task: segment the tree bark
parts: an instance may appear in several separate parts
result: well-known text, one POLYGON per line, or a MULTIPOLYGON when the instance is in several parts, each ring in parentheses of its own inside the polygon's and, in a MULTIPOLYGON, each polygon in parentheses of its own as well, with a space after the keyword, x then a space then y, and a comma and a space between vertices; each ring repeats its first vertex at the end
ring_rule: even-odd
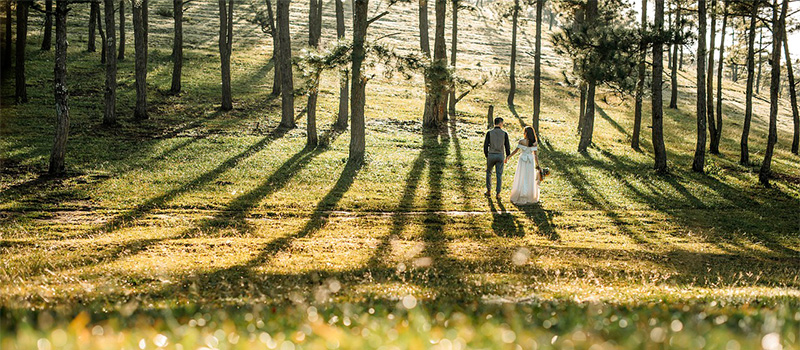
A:
MULTIPOLYGON (((349 88, 349 70, 343 67, 340 71, 340 90, 337 120, 334 127, 339 130, 343 130, 347 128, 348 124, 349 88)), ((337 37, 339 41, 343 41, 345 38, 345 30, 344 9, 343 0, 334 0, 337 24, 337 37)))
POLYGON ((587 93, 587 86, 585 82, 581 82, 579 88, 580 92, 579 113, 579 117, 577 131, 580 133, 584 127, 585 121, 586 97, 587 93))
POLYGON ((125 32, 125 0, 119 0, 119 21, 120 19, 119 28, 119 52, 117 58, 120 62, 125 59, 125 39, 126 41, 125 32))
POLYGON ((90 12, 88 26, 88 35, 87 52, 96 52, 96 36, 97 16, 99 12, 99 4, 97 0, 93 0, 90 4, 90 12))
MULTIPOLYGON (((646 74, 646 57, 647 45, 643 40, 639 45, 640 55, 638 70, 638 76, 635 97, 634 123, 631 144, 632 149, 636 150, 640 150, 639 142, 641 129, 641 124, 643 103, 644 89, 646 74)), ((642 34, 645 33, 647 25, 647 0, 642 0, 641 27, 642 34)))
POLYGON ((714 73, 715 65, 714 56, 716 32, 717 0, 711 0, 710 14, 711 20, 709 28, 709 37, 710 39, 707 52, 708 61, 707 65, 706 86, 706 106, 707 116, 708 132, 712 139, 713 139, 716 132, 716 123, 714 109, 714 73))
POLYGON ((584 124, 581 130, 581 135, 578 150, 578 152, 585 152, 592 143, 593 127, 595 108, 595 103, 594 98, 595 96, 596 84, 591 81, 587 83, 586 104, 586 110, 584 114, 584 124))
MULTIPOLYGON (((592 143, 595 108, 595 99, 596 81, 592 80, 587 81, 586 106, 586 111, 583 118, 584 122, 582 127, 580 140, 578 148, 578 152, 585 152, 592 143)), ((598 14, 598 0, 588 0, 586 4, 586 22, 592 24, 597 20, 598 14)))
POLYGON ((533 100, 533 112, 532 125, 537 135, 541 135, 539 131, 539 126, 541 107, 541 79, 542 31, 542 16, 544 1, 546 0, 536 0, 536 16, 535 39, 534 73, 533 100))
POLYGON ((798 155, 798 146, 800 146, 800 113, 798 113, 798 107, 797 94, 792 63, 789 50, 788 42, 788 38, 786 30, 786 24, 784 20, 783 37, 783 46, 786 60, 789 88, 794 130, 793 131, 793 139, 791 148, 791 152, 798 155))
POLYGON ((507 101, 509 107, 513 107, 516 89, 516 77, 515 72, 516 68, 517 44, 517 29, 519 6, 519 0, 514 0, 514 6, 512 14, 512 35, 511 52, 509 76, 509 83, 510 83, 508 96, 507 101))
POLYGON ((717 89, 716 93, 717 97, 716 106, 716 121, 713 132, 710 134, 711 138, 710 143, 710 150, 711 154, 719 154, 719 148, 722 132, 722 126, 723 122, 722 118, 723 114, 722 107, 722 90, 723 86, 722 83, 724 64, 724 59, 725 39, 728 16, 728 4, 727 0, 723 0, 724 2, 722 27, 720 41, 719 58, 717 76, 717 89))
POLYGON ((707 18, 706 0, 698 0, 698 29, 696 73, 697 91, 696 106, 697 128, 697 138, 695 152, 692 166, 692 170, 696 172, 703 172, 705 163, 706 134, 707 111, 706 90, 706 36, 707 26, 706 22, 707 18))
MULTIPOLYGON (((654 169, 658 172, 667 172, 666 154, 663 136, 662 76, 663 72, 663 43, 656 41, 653 45, 653 71, 652 86, 651 90, 652 94, 652 142, 654 150, 654 169)), ((663 30, 664 8, 664 0, 655 0, 655 13, 654 22, 656 30, 660 31, 663 30)))
POLYGON ((322 0, 310 0, 309 11, 309 40, 308 44, 312 47, 318 47, 321 35, 321 20, 322 0))
MULTIPOLYGON (((307 147, 316 147, 318 144, 318 137, 316 123, 316 114, 320 74, 319 71, 312 79, 308 94, 306 111, 307 119, 307 147)), ((309 25, 309 46, 315 49, 319 49, 319 44, 321 33, 321 12, 322 4, 320 0, 310 0, 309 25)))
POLYGON ((177 94, 181 92, 182 88, 181 80, 183 60, 183 32, 182 28, 183 14, 183 0, 173 0, 173 9, 174 31, 173 48, 172 53, 173 67, 170 94, 177 94))
POLYGON ((318 144, 318 137, 316 123, 316 114, 319 83, 319 74, 317 74, 313 79, 312 86, 310 87, 307 102, 307 147, 316 147, 318 144))
POLYGON ((17 4, 17 21, 16 32, 17 36, 15 54, 16 65, 15 74, 15 98, 17 103, 24 103, 28 102, 26 82, 26 53, 27 39, 28 17, 30 3, 25 1, 19 1, 17 4))
POLYGON ((273 13, 271 0, 266 0, 269 26, 273 45, 273 57, 272 55, 274 73, 273 74, 273 82, 271 95, 276 96, 280 95, 281 89, 281 80, 280 75, 281 71, 280 64, 279 38, 276 26, 274 13, 273 13))
POLYGON ((739 163, 746 166, 750 164, 749 156, 748 143, 749 134, 752 117, 752 105, 754 81, 755 59, 755 38, 757 17, 760 0, 756 0, 751 5, 752 7, 750 15, 750 24, 748 42, 747 67, 747 78, 745 102, 745 116, 742 135, 740 143, 740 159, 739 163))
POLYGON ((291 42, 289 28, 289 7, 291 0, 277 0, 277 28, 279 39, 279 46, 280 56, 279 60, 281 71, 282 113, 280 126, 284 128, 291 128, 295 127, 294 112, 294 95, 291 55, 291 42))
POLYGON ((228 111, 233 109, 231 91, 231 82, 230 61, 232 46, 233 5, 234 6, 233 0, 219 0, 219 16, 220 20, 219 37, 219 48, 221 65, 222 95, 221 110, 228 111))
MULTIPOLYGON (((678 57, 679 45, 675 44, 673 48, 673 63, 671 71, 671 96, 669 106, 668 108, 677 109, 678 91, 678 68, 679 64, 677 64, 679 58, 678 57)), ((678 23, 679 29, 681 33, 683 28, 681 23, 682 19, 681 14, 681 5, 680 2, 677 6, 676 15, 676 23, 678 23)), ((680 47, 681 51, 682 53, 682 47, 680 47)), ((677 36, 675 38, 677 41, 677 36)), ((682 57, 680 59, 682 62, 682 57)))
POLYGON ((351 127, 349 153, 349 161, 363 161, 365 154, 365 118, 364 114, 365 102, 365 89, 366 79, 361 72, 363 62, 366 54, 364 44, 366 38, 368 9, 368 0, 353 0, 354 5, 353 24, 353 33, 352 66, 351 105, 351 127))
MULTIPOLYGON (((445 34, 446 10, 447 0, 436 0, 435 7, 436 26, 435 30, 434 49, 434 63, 446 68, 447 64, 445 34)), ((433 113, 438 127, 443 127, 443 121, 447 120, 446 106, 449 87, 448 82, 444 77, 440 77, 434 84, 434 92, 432 98, 433 113)))
POLYGON ((430 51, 429 34, 428 6, 428 0, 419 0, 419 17, 420 39, 420 45, 421 51, 427 56, 425 57, 430 57, 431 53, 430 51))
POLYGON ((65 160, 66 146, 69 130, 69 118, 68 95, 66 77, 66 64, 67 42, 66 32, 67 16, 67 0, 56 0, 55 24, 56 28, 56 40, 54 74, 54 92, 56 111, 56 127, 53 147, 50 158, 48 171, 50 175, 59 175, 65 173, 65 160))
POLYGON ((11 1, 5 1, 5 30, 4 43, 2 57, 2 64, 0 64, 0 75, 5 76, 12 66, 11 62, 12 60, 12 50, 11 48, 13 39, 12 36, 12 24, 13 22, 11 1))
POLYGON ((105 57, 106 77, 105 84, 105 104, 103 120, 103 124, 108 125, 112 125, 116 124, 116 103, 117 73, 115 21, 115 13, 114 6, 115 0, 104 0, 105 24, 107 30, 104 50, 105 57))
POLYGON ((760 94, 760 88, 762 77, 762 67, 763 61, 762 57, 763 43, 763 27, 759 27, 758 61, 757 74, 755 82, 755 91, 756 95, 760 94))
POLYGON ((103 15, 101 14, 101 10, 98 2, 98 9, 96 12, 96 24, 99 35, 101 39, 101 64, 105 64, 106 60, 106 46, 107 44, 106 40, 106 36, 104 32, 102 23, 103 19, 103 15))
POLYGON ((45 11, 44 30, 41 48, 42 51, 50 51, 52 44, 52 39, 53 17, 53 0, 45 0, 45 11))
MULTIPOLYGON (((458 36, 457 37, 458 29, 458 14, 459 0, 451 0, 452 25, 451 28, 451 48, 450 65, 454 70, 456 66, 456 63, 458 36)), ((448 106, 449 114, 453 117, 455 117, 456 111, 456 104, 455 85, 450 90, 448 101, 448 106)))
POLYGON ((771 162, 773 155, 775 145, 777 141, 777 121, 779 97, 781 67, 780 63, 781 59, 781 46, 784 40, 783 36, 785 27, 784 23, 788 6, 788 0, 783 0, 780 15, 778 15, 778 0, 773 1, 772 31, 773 35, 771 59, 770 107, 769 124, 769 129, 765 153, 765 157, 759 172, 759 181, 764 185, 768 187, 770 186, 769 180, 771 176, 771 162))
POLYGON ((135 77, 136 101, 134 112, 134 119, 139 120, 143 120, 148 119, 147 104, 147 89, 146 85, 147 71, 147 42, 146 9, 148 5, 147 0, 133 0, 133 11, 134 43, 135 49, 135 77))

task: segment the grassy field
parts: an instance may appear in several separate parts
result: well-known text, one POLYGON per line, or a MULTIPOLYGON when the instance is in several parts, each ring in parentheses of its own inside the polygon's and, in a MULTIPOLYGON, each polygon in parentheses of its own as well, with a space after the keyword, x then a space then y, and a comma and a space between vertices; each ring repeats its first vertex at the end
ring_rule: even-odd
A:
MULTIPOLYGON (((577 90, 562 83, 561 70, 569 65, 545 44, 541 162, 554 173, 544 184, 540 205, 519 207, 483 197, 483 137, 486 109, 493 103, 514 139, 531 117, 532 23, 522 27, 517 109, 505 108, 510 26, 486 11, 461 14, 459 65, 465 75, 493 77, 486 86, 464 98, 445 135, 422 137, 421 120, 424 97, 421 78, 384 77, 377 66, 367 88, 367 160, 362 164, 347 164, 348 134, 331 131, 338 99, 337 75, 324 74, 318 116, 326 146, 306 149, 304 121, 294 130, 278 130, 279 100, 269 96, 272 79, 270 39, 245 19, 253 12, 249 4, 238 5, 232 63, 234 111, 219 113, 219 74, 213 2, 193 3, 187 13, 184 94, 169 97, 171 19, 156 14, 170 3, 155 0, 151 12, 150 121, 133 122, 133 51, 120 66, 119 127, 101 127, 103 75, 98 53, 85 53, 85 10, 77 5, 70 17, 69 81, 72 123, 67 158, 68 176, 57 179, 44 178, 54 129, 52 105, 52 53, 37 51, 42 33, 32 30, 28 55, 29 104, 12 105, 13 80, 3 81, 0 130, 0 344, 3 349, 120 348, 399 348, 639 348, 800 349, 800 158, 788 152, 791 135, 788 99, 781 103, 773 189, 758 185, 757 165, 737 165, 744 87, 726 80, 723 155, 708 157, 707 175, 690 172, 695 133, 693 75, 681 71, 679 109, 664 111, 670 174, 654 174, 646 112, 641 153, 630 150, 633 100, 599 90, 594 146, 585 154, 577 153, 577 90)), ((370 28, 370 36, 399 50, 413 50, 417 44, 415 6, 399 4, 370 28)), ((766 141, 767 95, 758 95, 750 144, 753 161, 760 161, 766 141)), ((295 50, 302 50, 307 10, 300 2, 292 6, 295 50)), ((325 3, 323 42, 333 39, 333 3, 325 3)), ((509 161, 504 189, 507 195, 515 165, 509 161)), ((297 100, 298 116, 306 102, 297 100)), ((38 16, 30 28, 41 28, 38 16)))

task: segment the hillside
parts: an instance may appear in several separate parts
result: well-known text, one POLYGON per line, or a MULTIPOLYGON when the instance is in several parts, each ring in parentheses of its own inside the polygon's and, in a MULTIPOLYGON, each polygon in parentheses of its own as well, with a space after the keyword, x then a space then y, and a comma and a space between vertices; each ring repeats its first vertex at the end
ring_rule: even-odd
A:
MULTIPOLYGON (((613 315, 641 315, 636 336, 577 327, 588 341, 632 339, 627 345, 654 339, 652 329, 674 329, 673 318, 683 319, 688 333, 714 324, 729 324, 724 332, 697 335, 712 340, 739 339, 743 348, 761 343, 763 335, 781 333, 785 348, 799 347, 794 335, 800 316, 793 312, 800 296, 800 158, 790 153, 791 113, 786 99, 781 103, 773 189, 758 185, 757 166, 737 165, 744 87, 725 80, 725 127, 720 156, 708 156, 707 175, 689 170, 695 142, 694 91, 692 67, 681 73, 679 110, 666 109, 663 118, 670 171, 666 176, 653 172, 648 113, 643 115, 642 153, 630 149, 633 100, 599 90, 593 147, 584 155, 577 152, 578 91, 563 82, 562 71, 569 63, 545 44, 541 134, 544 140, 539 158, 553 175, 543 185, 541 205, 519 207, 483 197, 484 159, 481 151, 487 106, 495 105, 495 114, 505 117, 511 137, 521 137, 519 126, 531 122, 533 22, 521 27, 516 116, 506 106, 510 23, 499 21, 488 9, 460 14, 458 69, 466 76, 492 76, 489 83, 460 102, 447 136, 422 137, 423 84, 419 75, 409 80, 381 75, 379 66, 367 86, 367 162, 358 166, 347 165, 349 135, 330 132, 338 101, 338 79, 333 71, 323 77, 317 124, 329 145, 312 149, 305 148, 305 124, 301 117, 297 129, 281 132, 279 100, 271 97, 271 39, 247 20, 252 10, 245 4, 236 6, 232 68, 234 111, 223 113, 220 110, 216 2, 193 2, 186 13, 184 93, 169 97, 171 19, 157 14, 172 5, 164 0, 152 1, 149 78, 151 120, 134 123, 132 30, 128 28, 128 57, 120 66, 120 127, 102 128, 103 67, 98 53, 85 53, 86 10, 76 4, 69 20, 70 135, 67 158, 68 175, 60 180, 43 177, 52 144, 52 52, 39 52, 41 18, 32 15, 28 65, 30 104, 12 105, 13 80, 2 81, 2 118, 0 118, 0 307, 6 333, 10 321, 27 311, 57 308, 73 318, 79 311, 89 309, 93 322, 108 310, 129 316, 132 304, 147 318, 172 307, 192 317, 194 304, 229 308, 235 323, 254 305, 278 305, 271 315, 300 331, 306 316, 295 319, 294 307, 318 305, 324 320, 377 307, 379 316, 419 303, 422 317, 434 323, 438 311, 447 315, 472 306, 477 318, 452 324, 467 324, 478 328, 491 314, 514 314, 485 330, 486 338, 511 326, 521 343, 526 331, 541 337, 543 347, 555 335, 569 335, 578 349, 581 343, 574 327, 525 329, 525 311, 556 315, 582 326, 581 314, 601 324, 613 315), (764 320, 779 317, 779 326, 764 320)), ((369 37, 399 50, 414 50, 418 46, 415 5, 395 4, 389 14, 370 27, 369 37)), ((756 97, 750 157, 760 163, 766 141, 768 95, 756 97)), ((293 50, 299 53, 305 40, 307 10, 301 2, 292 3, 293 50)), ((330 43, 334 35, 333 2, 324 2, 323 43, 330 43)), ((506 195, 516 166, 509 161, 504 182, 506 195)), ((317 327, 307 340, 327 337, 317 327)), ((135 332, 119 343, 136 344, 135 332)), ((549 344, 565 347, 566 336, 549 344)), ((306 99, 296 100, 299 115, 306 99)))

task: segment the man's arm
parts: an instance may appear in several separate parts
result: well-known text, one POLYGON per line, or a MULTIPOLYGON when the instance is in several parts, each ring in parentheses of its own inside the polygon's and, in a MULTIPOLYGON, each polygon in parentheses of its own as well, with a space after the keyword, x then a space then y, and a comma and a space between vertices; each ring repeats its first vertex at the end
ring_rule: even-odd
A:
POLYGON ((508 133, 505 133, 505 150, 507 158, 509 156, 511 152, 510 147, 511 149, 510 145, 508 133))
POLYGON ((488 131, 485 136, 485 138, 483 148, 485 156, 486 157, 488 157, 488 150, 490 141, 490 137, 488 131))

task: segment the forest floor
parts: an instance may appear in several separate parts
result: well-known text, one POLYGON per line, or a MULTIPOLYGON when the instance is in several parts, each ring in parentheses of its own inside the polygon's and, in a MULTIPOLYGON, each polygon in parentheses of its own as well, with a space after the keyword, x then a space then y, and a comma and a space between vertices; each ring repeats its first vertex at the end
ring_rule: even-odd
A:
MULTIPOLYGON (((159 14, 171 4, 155 0, 151 11, 150 120, 135 123, 131 117, 134 100, 132 35, 129 27, 127 59, 120 65, 119 127, 101 127, 104 74, 98 53, 86 53, 85 11, 77 7, 71 14, 68 75, 72 119, 65 178, 45 177, 55 120, 52 108, 52 52, 39 52, 40 33, 34 30, 29 40, 27 73, 31 103, 10 105, 14 82, 3 80, 0 136, 0 344, 4 349, 27 348, 174 346, 221 348, 336 348, 498 347, 503 342, 529 348, 617 348, 659 343, 678 348, 800 348, 800 158, 788 151, 791 139, 788 100, 782 100, 772 189, 759 185, 757 172, 766 142, 768 95, 756 95, 753 130, 750 138, 752 166, 738 165, 744 87, 725 79, 725 124, 721 155, 707 155, 706 175, 690 171, 695 139, 693 67, 681 72, 679 109, 665 109, 665 133, 670 174, 653 173, 648 112, 643 115, 642 153, 630 150, 633 100, 600 90, 593 145, 586 154, 577 153, 578 96, 560 72, 568 65, 545 44, 540 159, 553 173, 543 184, 541 204, 520 207, 483 196, 484 166, 482 147, 486 108, 493 103, 514 139, 531 119, 533 21, 521 27, 517 108, 506 108, 510 26, 485 10, 460 14, 459 67, 465 76, 490 76, 489 83, 461 101, 445 135, 422 137, 421 118, 424 96, 421 78, 384 77, 377 63, 367 87, 367 160, 362 164, 347 163, 349 133, 331 132, 338 100, 338 77, 332 72, 323 76, 318 116, 325 146, 305 148, 304 97, 297 98, 298 128, 278 131, 279 100, 269 96, 272 79, 270 39, 246 20, 253 8, 239 4, 232 60, 234 111, 220 113, 217 38, 206 29, 215 27, 215 3, 193 3, 187 12, 184 93, 169 97, 171 19, 159 14)), ((403 51, 417 48, 416 7, 399 3, 370 28, 370 37, 403 51)), ((305 42, 306 8, 297 2, 292 7, 295 51, 305 42)), ((325 2, 324 43, 333 39, 333 2, 325 2)), ((516 162, 508 162, 503 190, 507 197, 516 162)), ((31 28, 41 28, 39 17, 32 19, 31 28)))

